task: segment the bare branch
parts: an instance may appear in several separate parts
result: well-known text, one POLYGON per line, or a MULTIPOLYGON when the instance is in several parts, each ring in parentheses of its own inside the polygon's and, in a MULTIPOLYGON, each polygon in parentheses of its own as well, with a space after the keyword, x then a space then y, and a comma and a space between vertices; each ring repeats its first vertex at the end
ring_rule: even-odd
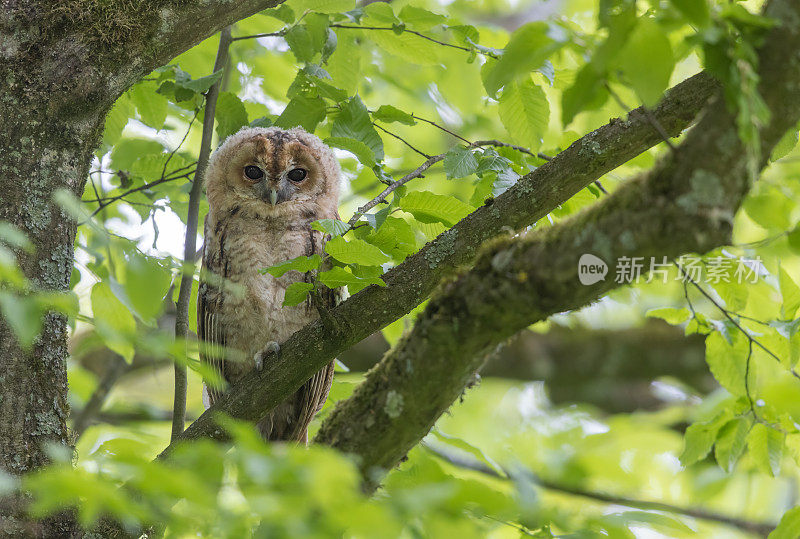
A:
POLYGON ((594 491, 587 490, 543 479, 529 470, 522 468, 518 468, 512 471, 504 468, 506 475, 502 475, 493 469, 479 461, 466 456, 458 455, 427 443, 422 443, 425 449, 447 462, 459 468, 470 470, 505 481, 514 480, 520 480, 527 481, 548 490, 591 499, 602 503, 637 508, 649 511, 662 511, 681 515, 722 524, 764 537, 774 529, 777 524, 755 522, 706 510, 680 507, 660 502, 641 500, 594 491))
POLYGON ((445 154, 440 154, 436 156, 431 156, 423 163, 413 171, 396 181, 387 186, 381 193, 362 206, 356 211, 348 222, 348 224, 352 229, 360 218, 367 212, 379 204, 385 201, 388 196, 398 188, 411 180, 422 176, 425 171, 435 164, 444 159, 445 154))
MULTIPOLYGON (((424 39, 440 45, 468 52, 481 52, 476 49, 473 49, 440 41, 416 31, 405 28, 403 32, 412 34, 424 39)), ((351 29, 360 30, 383 31, 390 31, 394 32, 396 28, 390 27, 380 27, 358 26, 339 24, 331 24, 330 28, 351 29)), ((491 57, 496 57, 492 54, 484 53, 491 57)))
MULTIPOLYGON (((185 340, 188 334, 188 311, 194 272, 193 267, 196 248, 199 206, 206 169, 210 157, 214 126, 215 111, 220 85, 219 79, 208 91, 206 96, 202 136, 197 165, 189 198, 187 221, 184 246, 184 263, 180 284, 175 324, 175 340, 185 340)), ((174 367, 175 377, 172 430, 172 441, 183 432, 186 406, 187 372, 185 364, 176 362, 174 367)), ((215 73, 223 69, 227 63, 229 46, 231 42, 231 30, 229 26, 221 31, 217 54, 213 71, 215 73)))

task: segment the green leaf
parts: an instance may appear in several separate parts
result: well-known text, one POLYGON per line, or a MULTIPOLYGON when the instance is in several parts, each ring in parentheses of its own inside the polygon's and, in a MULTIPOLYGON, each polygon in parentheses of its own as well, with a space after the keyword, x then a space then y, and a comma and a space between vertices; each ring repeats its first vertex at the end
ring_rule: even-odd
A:
POLYGON ((382 223, 378 224, 379 215, 376 215, 376 229, 369 230, 369 233, 361 238, 379 248, 384 252, 389 254, 400 261, 417 250, 417 246, 415 233, 410 224, 403 219, 388 216, 388 208, 385 208, 386 214, 382 223))
POLYGON ((115 296, 106 282, 98 282, 93 287, 90 295, 95 325, 96 329, 110 349, 121 355, 129 364, 132 360, 134 355, 134 348, 130 341, 136 332, 136 323, 133 316, 125 305, 115 296))
POLYGON ((443 23, 448 19, 444 16, 415 6, 407 5, 399 11, 399 18, 410 27, 416 30, 424 31, 443 23))
POLYGON ((748 195, 744 204, 744 208, 747 215, 760 226, 766 229, 772 229, 780 231, 786 230, 791 224, 789 217, 794 209, 795 203, 776 190, 768 190, 757 194, 748 195))
POLYGON ((541 67, 554 51, 559 49, 563 44, 552 37, 549 25, 543 22, 533 22, 524 25, 513 33, 499 60, 488 60, 482 71, 483 83, 488 95, 493 98, 499 89, 506 84, 521 75, 529 73, 541 67))
MULTIPOLYGON (((164 147, 157 141, 151 139, 129 138, 126 137, 117 143, 113 148, 111 155, 111 167, 118 170, 131 170, 135 162, 146 156, 156 156, 160 159, 163 153, 164 147)), ((161 169, 158 169, 159 174, 161 169)))
POLYGON ((141 83, 134 86, 129 92, 131 100, 135 106, 143 123, 157 130, 162 129, 167 115, 168 105, 167 99, 161 94, 157 93, 152 85, 148 83, 141 83))
POLYGON ((389 257, 377 247, 359 239, 351 239, 349 242, 340 236, 337 236, 328 241, 325 245, 325 251, 332 257, 345 264, 357 264, 373 266, 382 264, 389 261, 389 257))
POLYGON ((303 24, 292 27, 285 36, 286 41, 298 62, 305 63, 310 63, 316 54, 321 52, 325 43, 326 33, 326 29, 323 28, 321 34, 318 27, 303 24))
POLYGON ((374 151, 361 141, 353 138, 343 137, 330 137, 322 141, 327 145, 348 151, 356 157, 360 163, 369 168, 371 168, 376 165, 374 151))
MULTIPOLYGON (((406 32, 397 33, 385 31, 376 31, 368 34, 370 39, 374 42, 382 49, 401 60, 416 65, 437 65, 441 62, 439 45, 426 40, 416 35, 406 32)), ((370 5, 387 5, 375 3, 370 5)))
POLYGON ((287 129, 300 126, 308 132, 313 133, 319 123, 325 119, 326 115, 326 106, 325 101, 320 98, 312 98, 299 96, 292 99, 287 105, 283 112, 275 121, 275 125, 282 128, 287 129))
POLYGON ((784 514, 776 528, 769 534, 768 539, 795 539, 800 536, 800 507, 793 507, 784 514))
POLYGON ((660 308, 652 309, 646 312, 647 317, 664 319, 668 323, 672 325, 677 325, 687 321, 691 315, 690 311, 686 308, 679 308, 681 309, 665 307, 666 308, 660 308))
POLYGON ((449 446, 454 447, 471 455, 489 467, 502 477, 506 476, 505 470, 482 450, 476 446, 458 437, 447 434, 434 427, 431 432, 439 441, 449 446))
POLYGON ((723 387, 736 396, 745 396, 745 374, 747 370, 747 359, 748 349, 745 337, 737 330, 730 334, 731 344, 727 341, 720 332, 714 332, 706 338, 706 360, 714 377, 723 387))
POLYGON ((30 296, 23 296, 0 290, 0 310, 5 321, 10 325, 20 344, 23 348, 27 349, 31 346, 41 330, 43 312, 39 308, 34 298, 30 296))
POLYGON ((799 136, 797 128, 792 128, 786 133, 784 135, 773 149, 770 158, 771 161, 776 161, 789 154, 797 145, 799 136))
POLYGON ((124 272, 125 277, 124 284, 125 295, 129 298, 130 304, 145 322, 155 322, 156 317, 163 311, 163 300, 166 295, 172 279, 170 268, 157 259, 136 253, 129 257, 125 265, 124 272))
POLYGON ((496 150, 492 148, 485 148, 482 153, 476 173, 479 175, 489 171, 500 172, 507 170, 511 167, 512 163, 509 159, 498 154, 496 150))
POLYGON ((356 42, 355 32, 350 32, 338 36, 337 46, 336 50, 327 61, 326 68, 331 76, 335 86, 344 90, 349 94, 355 94, 362 79, 361 59, 363 55, 363 48, 360 44, 356 42))
POLYGON ((20 229, 14 225, 5 221, 0 221, 0 241, 12 247, 17 247, 25 250, 29 250, 32 248, 32 244, 25 233, 20 229))
POLYGON ((250 127, 269 127, 273 125, 273 122, 271 118, 266 116, 264 116, 255 119, 249 123, 250 127))
POLYGON ((334 219, 323 219, 312 222, 312 229, 320 231, 326 234, 330 234, 332 237, 341 236, 351 229, 346 222, 334 219))
POLYGON ((220 70, 210 75, 196 79, 179 82, 175 79, 177 84, 182 87, 193 91, 199 94, 204 94, 209 90, 211 86, 221 79, 224 70, 220 70))
POLYGON ((287 287, 282 305, 285 306, 295 306, 305 301, 313 287, 313 283, 299 282, 294 282, 287 287))
POLYGON ((292 24, 295 20, 295 15, 293 9, 286 3, 285 3, 275 8, 266 9, 261 11, 262 14, 272 17, 281 21, 287 24, 292 24))
POLYGON ((423 223, 434 223, 439 222, 449 227, 453 225, 471 212, 472 207, 451 196, 436 194, 429 191, 412 191, 400 200, 400 206, 402 210, 412 214, 418 220, 423 223))
POLYGON ((326 13, 330 14, 341 13, 354 9, 355 5, 355 0, 290 0, 285 4, 292 8, 295 13, 301 14, 307 11, 313 11, 319 13, 326 13))
POLYGON ((399 22, 390 3, 386 2, 372 2, 364 6, 363 10, 370 22, 371 22, 389 25, 394 25, 399 22))
POLYGON ((668 86, 675 63, 671 46, 668 37, 656 22, 648 18, 641 18, 629 37, 627 42, 616 58, 617 65, 623 72, 627 80, 645 105, 651 106, 657 103, 668 86))
POLYGON ((730 421, 720 429, 715 446, 715 457, 719 466, 728 473, 732 472, 745 447, 747 437, 751 424, 749 420, 743 417, 739 417, 730 421))
POLYGON ((784 435, 780 432, 761 423, 757 423, 753 425, 747 438, 747 445, 751 456, 760 470, 765 473, 773 477, 777 476, 780 471, 783 454, 784 440, 784 435))
POLYGON ((606 76, 605 72, 598 72, 592 64, 586 64, 578 71, 574 83, 562 93, 562 123, 566 128, 578 113, 599 108, 604 104, 608 97, 608 93, 603 84, 606 76))
POLYGON ((374 284, 384 287, 386 286, 385 282, 379 277, 361 277, 355 275, 341 267, 334 267, 331 270, 319 273, 318 280, 330 288, 335 288, 347 286, 351 294, 356 293, 367 286, 374 284))
POLYGON ((396 122, 411 126, 416 125, 416 121, 411 114, 405 112, 391 105, 382 105, 377 110, 372 113, 374 119, 387 123, 396 122))
POLYGON ((296 271, 303 273, 319 268, 322 262, 322 258, 317 253, 310 256, 301 256, 279 263, 268 268, 260 269, 259 273, 264 274, 268 273, 277 278, 282 276, 289 271, 296 271))
POLYGON ((134 111, 134 107, 126 94, 123 94, 115 103, 106 117, 103 138, 104 145, 112 146, 118 141, 124 128, 127 124, 134 111))
POLYGON ((343 138, 351 138, 361 142, 372 150, 376 162, 380 162, 384 157, 384 152, 382 140, 372 125, 368 111, 359 97, 355 96, 343 104, 333 123, 331 131, 332 137, 343 138))
POLYGON ((701 460, 707 456, 716 440, 718 432, 731 419, 731 412, 727 410, 718 415, 710 421, 694 423, 687 428, 684 437, 684 447, 680 458, 681 464, 685 467, 689 466, 701 460))
POLYGON ((707 25, 710 20, 710 12, 707 0, 670 0, 670 3, 685 16, 688 21, 694 24, 702 27, 707 25))
POLYGON ((227 137, 237 132, 243 127, 248 125, 248 115, 243 103, 236 95, 230 92, 221 92, 218 97, 215 113, 216 124, 216 132, 220 142, 224 141, 227 137))
POLYGON ((544 91, 529 79, 507 84, 499 100, 499 115, 502 122, 508 132, 514 140, 534 151, 540 147, 541 139, 547 128, 549 120, 549 105, 544 91))
POLYGON ((643 523, 648 525, 648 527, 674 536, 676 532, 682 536, 686 534, 690 535, 694 535, 694 530, 690 528, 675 517, 659 513, 631 510, 612 515, 606 517, 621 524, 626 527, 632 524, 643 523))
POLYGON ((794 318, 797 310, 800 305, 800 288, 783 268, 784 267, 780 267, 779 272, 779 283, 782 296, 782 301, 781 312, 783 320, 789 320, 794 318))
POLYGON ((478 167, 478 161, 472 149, 462 146, 455 146, 447 152, 443 160, 443 165, 448 179, 458 179, 475 173, 478 167))

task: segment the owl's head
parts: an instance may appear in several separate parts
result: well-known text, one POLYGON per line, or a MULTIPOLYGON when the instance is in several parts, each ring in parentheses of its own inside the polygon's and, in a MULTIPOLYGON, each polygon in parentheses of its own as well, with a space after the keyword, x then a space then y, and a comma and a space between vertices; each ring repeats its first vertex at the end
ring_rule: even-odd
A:
POLYGON ((268 218, 325 215, 333 215, 338 204, 340 169, 332 151, 320 139, 298 127, 288 130, 273 127, 267 128, 244 128, 226 139, 210 158, 206 178, 206 185, 209 204, 212 212, 226 212, 238 207, 242 214, 258 218, 268 218))

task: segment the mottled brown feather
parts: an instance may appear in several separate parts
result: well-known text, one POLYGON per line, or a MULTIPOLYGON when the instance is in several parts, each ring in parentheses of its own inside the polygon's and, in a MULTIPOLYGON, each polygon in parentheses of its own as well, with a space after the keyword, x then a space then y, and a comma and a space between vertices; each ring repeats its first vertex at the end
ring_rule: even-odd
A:
MULTIPOLYGON (((292 271, 279 278, 261 274, 257 270, 303 254, 321 253, 326 239, 322 233, 311 229, 313 220, 338 217, 339 168, 331 150, 314 137, 299 129, 284 131, 273 128, 250 128, 231 136, 215 153, 208 168, 207 187, 210 210, 206 221, 203 267, 214 279, 203 279, 198 296, 198 331, 201 361, 230 384, 234 384, 254 368, 253 356, 270 341, 283 342, 295 331, 320 316, 311 302, 295 307, 281 307, 284 291, 293 282, 313 277, 292 271), (280 181, 289 198, 274 206, 264 201, 264 190, 242 175, 243 166, 256 163, 268 174, 265 182, 274 182, 292 167, 307 168, 309 180, 296 185, 280 181), (231 352, 243 352, 244 360, 234 361, 231 352), (229 290, 228 282, 241 288, 238 295, 229 290)), ((265 439, 307 442, 307 427, 324 404, 332 383, 334 364, 330 363, 257 424, 265 439)), ((335 306, 344 291, 321 288, 323 309, 335 306)), ((207 387, 209 404, 216 402, 225 392, 225 388, 207 387)))

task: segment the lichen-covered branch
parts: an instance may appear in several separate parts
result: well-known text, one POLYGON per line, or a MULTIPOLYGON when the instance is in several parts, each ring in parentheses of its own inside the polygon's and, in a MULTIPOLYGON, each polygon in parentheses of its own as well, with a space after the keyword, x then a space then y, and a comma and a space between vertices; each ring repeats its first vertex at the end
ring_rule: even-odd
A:
MULTIPOLYGON (((329 311, 331 323, 327 326, 320 320, 310 324, 282 343, 278 360, 242 380, 186 430, 181 439, 188 440, 200 437, 224 438, 225 434, 214 421, 214 415, 219 411, 237 418, 256 421, 298 388, 318 370, 341 352, 410 311, 428 296, 442 278, 459 266, 471 262, 480 244, 510 228, 518 230, 533 223, 590 183, 661 141, 642 110, 636 109, 629 114, 627 120, 617 119, 579 139, 549 162, 523 178, 491 204, 481 207, 383 276, 386 287, 370 286, 329 311)), ((675 136, 691 123, 718 85, 709 75, 698 74, 671 89, 662 101, 652 112, 667 132, 675 136)))
MULTIPOLYGON (((563 223, 519 237, 500 237, 482 249, 473 267, 441 285, 412 329, 366 378, 349 399, 340 402, 322 426, 315 440, 355 456, 368 485, 374 486, 385 471, 391 468, 428 432, 440 415, 460 396, 493 348, 518 331, 552 314, 585 306, 619 285, 608 279, 584 287, 577 278, 578 260, 583 253, 592 253, 613 266, 619 257, 672 258, 687 252, 703 252, 730 242, 733 217, 749 187, 750 173, 747 152, 737 134, 735 118, 718 95, 678 148, 658 162, 653 169, 619 188, 615 193, 563 223)), ((766 157, 784 133, 800 119, 800 2, 786 0, 770 2, 768 14, 783 23, 771 31, 760 56, 761 93, 773 116, 769 124, 761 130, 761 147, 766 157)))

